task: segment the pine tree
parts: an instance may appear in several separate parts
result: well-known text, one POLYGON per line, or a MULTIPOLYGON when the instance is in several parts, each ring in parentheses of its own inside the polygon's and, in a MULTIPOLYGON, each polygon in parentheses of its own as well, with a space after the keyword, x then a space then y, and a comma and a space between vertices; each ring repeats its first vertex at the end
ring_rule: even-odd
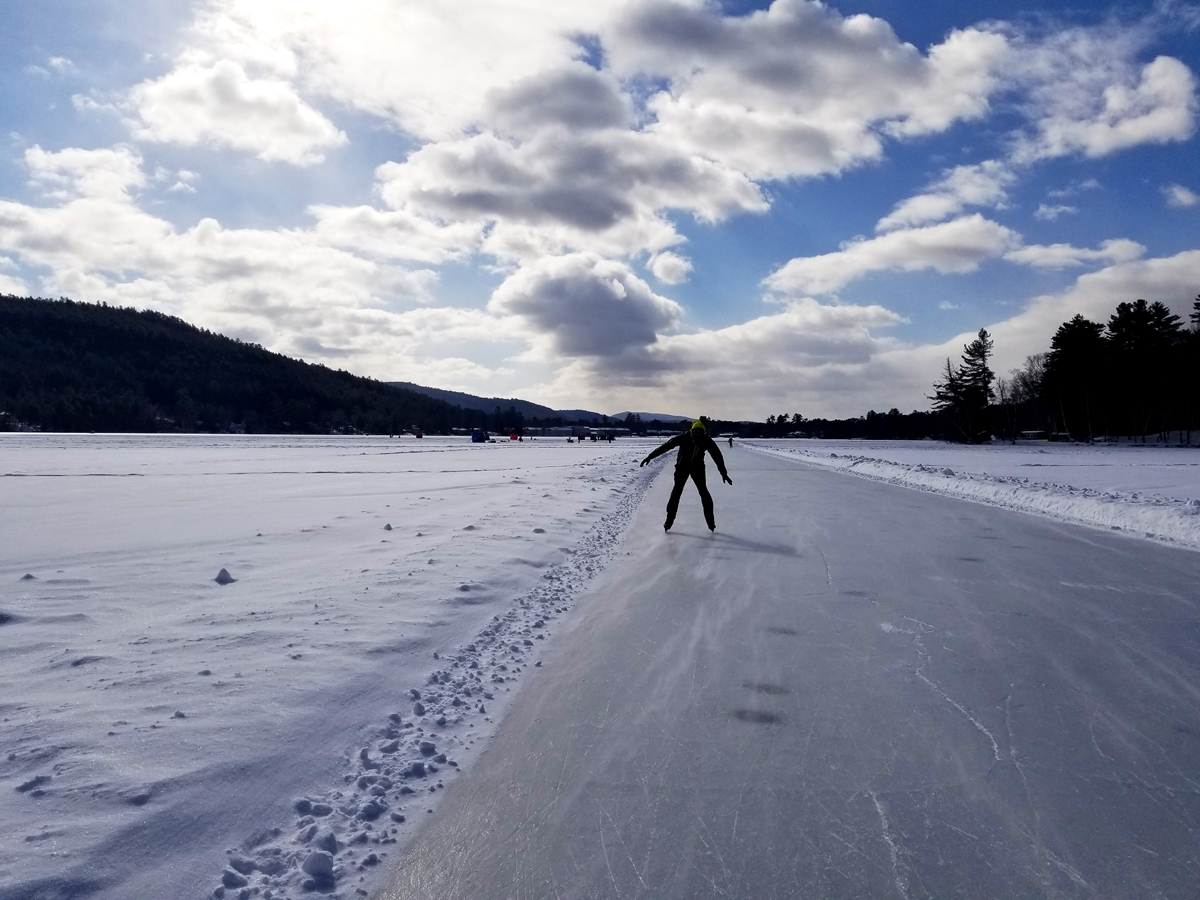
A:
POLYGON ((934 382, 934 394, 928 398, 932 401, 933 410, 943 415, 963 438, 969 440, 968 434, 963 427, 962 417, 963 395, 962 384, 959 370, 952 366, 951 361, 947 357, 942 380, 934 382))
POLYGON ((1130 434, 1145 439, 1147 433, 1165 433, 1166 420, 1170 410, 1170 391, 1175 350, 1181 336, 1181 320, 1160 302, 1147 303, 1143 298, 1131 303, 1120 303, 1110 318, 1107 329, 1119 404, 1124 410, 1130 434))
POLYGON ((981 329, 975 340, 965 346, 961 364, 955 368, 947 358, 943 379, 934 385, 935 392, 931 398, 935 410, 941 412, 965 441, 979 443, 990 439, 989 408, 995 396, 992 386, 995 376, 988 364, 995 343, 985 329, 981 329))
POLYGON ((995 398, 992 383, 995 379, 995 375, 988 365, 994 346, 993 340, 985 329, 981 329, 975 340, 964 348, 961 378, 964 387, 965 399, 974 411, 986 413, 986 409, 995 398))
POLYGON ((1104 326, 1076 314, 1072 319, 1060 326, 1051 341, 1051 350, 1047 357, 1042 389, 1052 415, 1061 419, 1061 429, 1076 439, 1092 440, 1105 423, 1103 408, 1110 381, 1108 375, 1109 355, 1104 333, 1104 326))

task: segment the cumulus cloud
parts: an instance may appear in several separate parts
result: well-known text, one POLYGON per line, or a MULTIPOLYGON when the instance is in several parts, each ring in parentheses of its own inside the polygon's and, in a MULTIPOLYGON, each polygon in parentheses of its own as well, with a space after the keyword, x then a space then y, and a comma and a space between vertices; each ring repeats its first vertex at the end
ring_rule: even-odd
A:
POLYGON ((625 264, 585 253, 539 259, 520 268, 495 291, 488 305, 489 312, 499 316, 515 316, 523 318, 554 354, 635 365, 645 358, 645 351, 658 341, 659 333, 675 327, 683 315, 679 304, 658 295, 625 264))
POLYGON ((1162 191, 1166 199, 1168 206, 1175 208, 1191 208, 1200 204, 1200 195, 1181 185, 1172 184, 1163 187, 1162 191))
POLYGON ((692 267, 691 261, 670 251, 664 251, 653 255, 648 261, 647 266, 654 275, 656 279, 665 284, 676 285, 686 282, 692 267))
POLYGON ((836 252, 791 260, 763 281, 772 290, 787 293, 829 294, 875 271, 915 271, 931 269, 941 273, 961 273, 973 271, 983 262, 1000 256, 1021 242, 1013 231, 976 214, 931 226, 894 230, 872 239, 861 238, 846 243, 836 252))
POLYGON ((734 415, 752 403, 760 408, 819 415, 856 403, 860 397, 878 403, 878 357, 898 344, 874 333, 905 321, 899 315, 879 305, 862 306, 822 304, 810 297, 786 301, 780 311, 724 328, 662 336, 648 351, 644 366, 612 367, 581 359, 564 368, 554 383, 543 388, 545 396, 565 401, 585 390, 616 408, 628 402, 647 409, 663 403, 665 397, 675 406, 719 416, 734 415))
POLYGON ((1146 248, 1139 243, 1126 239, 1111 239, 1103 242, 1098 249, 1091 250, 1062 243, 1050 245, 1029 245, 1009 251, 1004 258, 1009 261, 1042 269, 1059 269, 1081 266, 1090 263, 1120 263, 1138 259, 1144 255, 1146 248))
POLYGON ((130 98, 142 121, 135 127, 135 135, 143 140, 191 146, 204 143, 249 152, 266 161, 282 161, 298 165, 311 165, 324 160, 324 151, 347 142, 346 136, 327 119, 299 97, 290 83, 276 79, 251 79, 239 63, 223 59, 211 65, 184 64, 157 80, 144 82, 133 89, 130 98))
POLYGON ((602 0, 558 0, 542 3, 497 4, 488 0, 459 0, 453 4, 354 2, 331 5, 323 0, 208 0, 194 28, 196 47, 212 58, 232 59, 270 72, 276 77, 300 82, 306 91, 325 96, 350 108, 389 120, 422 140, 458 139, 471 131, 487 105, 489 93, 584 56, 576 36, 594 33, 620 3, 602 0))
POLYGON ((1031 90, 1031 116, 1034 132, 1019 144, 1013 156, 1027 163, 1042 158, 1078 154, 1094 159, 1139 145, 1187 140, 1196 130, 1196 79, 1186 65, 1174 58, 1161 56, 1139 68, 1130 58, 1136 49, 1125 36, 1105 42, 1088 32, 1069 32, 1059 39, 1029 51, 1025 57, 1038 80, 1031 90))
POLYGON ((106 198, 125 198, 131 189, 144 186, 146 182, 140 154, 128 146, 93 150, 70 148, 55 152, 49 152, 36 145, 25 152, 24 159, 33 182, 43 188, 50 196, 62 199, 71 197, 106 198))
POLYGON ((582 62, 573 61, 554 69, 526 77, 503 89, 494 89, 488 92, 488 101, 481 118, 502 134, 515 137, 529 137, 546 128, 580 131, 629 127, 634 121, 632 98, 622 91, 620 83, 611 73, 601 72, 582 62))
MULTIPOLYGON (((359 370, 386 376, 398 361, 416 359, 416 344, 435 339, 528 342, 525 331, 478 310, 425 310, 402 308, 427 301, 435 276, 431 271, 392 265, 393 253, 376 258, 358 248, 339 248, 330 233, 353 231, 353 209, 344 215, 324 209, 313 229, 228 229, 210 217, 183 231, 139 208, 134 192, 148 183, 139 154, 128 148, 85 150, 73 148, 53 153, 34 147, 25 154, 32 181, 46 192, 46 206, 0 200, 0 250, 32 271, 42 270, 41 292, 167 311, 209 328, 310 359, 337 361, 349 353, 359 370)), ((417 248, 409 256, 438 252, 417 248)))
POLYGON ((967 205, 999 207, 1007 200, 1007 188, 1016 181, 1016 174, 1004 163, 994 159, 979 164, 958 166, 944 173, 941 179, 924 192, 899 203, 891 213, 879 221, 875 229, 881 232, 939 221, 962 212, 967 205))
POLYGON ((674 144, 735 167, 754 178, 785 178, 841 171, 882 154, 882 133, 905 137, 944 130, 953 122, 982 115, 999 82, 995 74, 1008 53, 1006 37, 976 29, 957 31, 924 55, 899 39, 885 21, 864 15, 844 17, 822 4, 803 0, 778 0, 770 8, 739 17, 723 15, 717 5, 653 0, 633 5, 608 27, 606 48, 615 71, 623 76, 648 75, 669 79, 670 87, 652 97, 647 106, 657 120, 649 128, 674 144))
MULTIPOLYGON (((512 143, 487 133, 456 141, 430 144, 411 154, 404 163, 387 163, 378 170, 381 194, 389 206, 447 220, 486 221, 545 229, 546 241, 533 249, 547 253, 556 242, 566 249, 589 249, 615 234, 626 234, 636 239, 660 230, 665 243, 644 248, 657 251, 680 241, 660 213, 665 207, 690 211, 703 220, 716 221, 736 211, 765 210, 766 202, 756 185, 740 173, 698 156, 682 156, 648 134, 616 129, 589 132, 541 132, 523 143, 512 143)), ((511 257, 522 256, 519 241, 512 243, 511 257)), ((491 246, 502 252, 503 229, 491 246)), ((644 249, 636 243, 621 249, 627 254, 644 249)))

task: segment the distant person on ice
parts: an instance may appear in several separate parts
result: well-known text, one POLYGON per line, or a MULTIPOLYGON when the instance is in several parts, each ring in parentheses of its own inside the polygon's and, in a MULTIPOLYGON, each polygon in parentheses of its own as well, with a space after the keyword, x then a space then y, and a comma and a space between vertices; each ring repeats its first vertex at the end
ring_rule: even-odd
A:
POLYGON ((695 421, 689 431, 668 441, 653 451, 641 462, 642 466, 672 449, 679 448, 675 466, 674 486, 667 505, 667 517, 664 524, 664 530, 670 530, 675 519, 683 490, 689 477, 694 481, 701 497, 706 521, 710 531, 715 531, 714 503, 706 485, 704 458, 705 452, 711 454, 725 482, 732 485, 732 480, 727 473, 721 452, 713 440, 707 435, 705 427, 701 421, 695 421))

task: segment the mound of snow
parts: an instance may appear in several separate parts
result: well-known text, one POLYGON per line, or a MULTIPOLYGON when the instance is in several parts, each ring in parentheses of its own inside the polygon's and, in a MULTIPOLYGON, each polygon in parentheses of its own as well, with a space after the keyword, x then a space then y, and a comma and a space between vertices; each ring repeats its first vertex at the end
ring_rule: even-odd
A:
MULTIPOLYGON (((1200 550, 1200 501, 1124 490, 1103 490, 1049 482, 1034 482, 1022 476, 963 472, 944 467, 902 462, 863 455, 817 453, 791 443, 745 442, 745 446, 765 453, 900 486, 1109 530, 1115 530, 1200 550)), ((988 454, 986 448, 976 459, 977 467, 987 468, 988 454)), ((996 447, 994 452, 998 461, 1008 448, 996 447)), ((1132 455, 1128 464, 1137 464, 1132 455)))

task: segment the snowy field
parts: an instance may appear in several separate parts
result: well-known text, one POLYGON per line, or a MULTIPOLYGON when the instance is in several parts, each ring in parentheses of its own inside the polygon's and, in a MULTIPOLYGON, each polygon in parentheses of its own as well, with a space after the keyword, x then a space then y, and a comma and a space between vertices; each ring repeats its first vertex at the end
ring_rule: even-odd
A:
POLYGON ((1200 550, 1200 448, 1124 445, 1079 445, 1038 442, 970 446, 929 441, 747 440, 746 445, 769 453, 889 483, 1106 529, 1120 531, 1200 550))
POLYGON ((616 549, 629 518, 657 467, 636 468, 649 443, 568 444, 560 439, 476 445, 458 439, 0 434, 0 794, 0 898, 296 897, 314 889, 339 897, 363 896, 447 786, 486 741, 516 681, 537 675, 539 648, 579 589, 616 549), (214 581, 224 568, 235 581, 214 581))

